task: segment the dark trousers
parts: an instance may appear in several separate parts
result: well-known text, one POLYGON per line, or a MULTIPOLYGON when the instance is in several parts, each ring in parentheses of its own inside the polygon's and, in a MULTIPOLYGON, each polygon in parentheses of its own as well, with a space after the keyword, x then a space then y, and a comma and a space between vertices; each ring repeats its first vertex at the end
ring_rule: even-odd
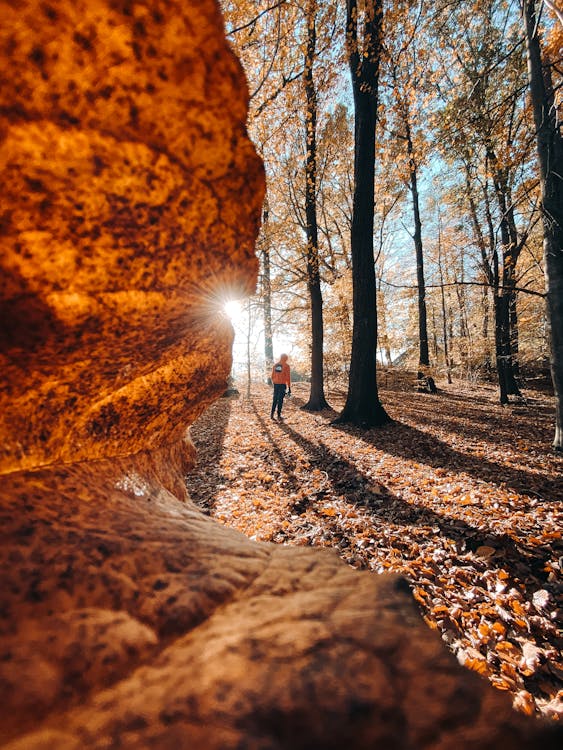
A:
POLYGON ((271 416, 273 416, 276 409, 277 409, 278 418, 280 416, 283 404, 284 397, 286 392, 286 384, 274 384, 273 386, 274 390, 273 395, 273 399, 271 411, 271 416))

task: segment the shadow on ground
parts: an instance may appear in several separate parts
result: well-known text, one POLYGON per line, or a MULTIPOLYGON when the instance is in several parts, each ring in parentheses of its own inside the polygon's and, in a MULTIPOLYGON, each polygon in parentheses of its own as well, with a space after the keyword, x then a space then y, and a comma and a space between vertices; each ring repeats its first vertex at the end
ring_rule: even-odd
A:
POLYGON ((430 434, 404 423, 396 421, 380 429, 364 430, 348 425, 332 425, 336 429, 341 430, 393 456, 415 461, 433 467, 457 472, 461 471, 471 476, 496 485, 510 488, 521 494, 536 497, 540 496, 543 500, 556 503, 560 501, 563 487, 561 480, 552 478, 546 475, 513 468, 507 465, 489 460, 483 456, 468 455, 453 448, 447 443, 430 434))
POLYGON ((323 444, 315 444, 286 424, 281 422, 280 429, 309 455, 311 462, 326 472, 335 493, 344 496, 347 501, 366 508, 373 517, 388 521, 391 515, 393 523, 436 527, 440 534, 454 541, 460 552, 465 549, 473 551, 482 546, 491 546, 503 554, 503 565, 512 576, 524 580, 530 571, 540 580, 546 580, 547 575, 544 569, 547 548, 529 546, 516 542, 506 534, 487 533, 459 519, 454 519, 425 508, 414 505, 400 499, 389 491, 384 485, 377 485, 377 492, 370 488, 374 481, 362 472, 352 463, 323 444))
POLYGON ((220 462, 233 403, 233 396, 227 398, 223 397, 212 404, 198 419, 190 428, 190 435, 197 451, 197 464, 194 470, 185 477, 186 486, 191 499, 196 504, 208 515, 212 514, 215 499, 218 488, 225 480, 220 467, 220 462), (205 474, 197 469, 205 466, 205 474))

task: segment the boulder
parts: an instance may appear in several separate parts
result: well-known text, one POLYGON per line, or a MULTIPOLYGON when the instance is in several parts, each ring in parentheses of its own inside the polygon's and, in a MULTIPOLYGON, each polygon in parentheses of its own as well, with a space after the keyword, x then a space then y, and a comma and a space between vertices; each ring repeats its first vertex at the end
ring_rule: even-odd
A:
POLYGON ((224 387, 230 370, 231 326, 221 312, 226 299, 253 291, 257 267, 254 246, 263 192, 263 168, 246 133, 247 92, 239 63, 227 47, 217 6, 208 0, 147 2, 91 0, 24 1, 0 4, 0 47, 5 71, 0 92, 2 203, 0 219, 0 361, 3 377, 0 394, 0 473, 58 463, 130 454, 179 441, 191 421, 224 387))
MULTIPOLYGON (((11 750, 106 748, 200 748, 305 749, 309 748, 501 750, 556 748, 556 737, 536 721, 513 713, 508 698, 477 675, 462 668, 434 632, 424 625, 405 582, 398 577, 354 571, 331 552, 253 542, 205 517, 195 506, 174 496, 139 457, 80 463, 10 474, 3 481, 0 608, 3 616, 0 661, 3 748, 11 750)), ((160 457, 160 466, 171 486, 181 481, 183 470, 174 456, 160 457)))
POLYGON ((184 479, 194 455, 186 428, 226 387, 233 331, 221 310, 225 298, 253 290, 257 267, 254 248, 264 187, 262 168, 245 131, 247 93, 240 67, 225 42, 220 16, 213 0, 0 0, 0 55, 6 71, 0 90, 0 154, 3 194, 0 222, 0 354, 3 374, 0 389, 0 745, 8 750, 288 748, 482 749, 555 748, 561 738, 554 730, 513 712, 506 697, 460 666, 419 616, 403 580, 351 570, 330 552, 257 544, 207 518, 188 500, 184 479))

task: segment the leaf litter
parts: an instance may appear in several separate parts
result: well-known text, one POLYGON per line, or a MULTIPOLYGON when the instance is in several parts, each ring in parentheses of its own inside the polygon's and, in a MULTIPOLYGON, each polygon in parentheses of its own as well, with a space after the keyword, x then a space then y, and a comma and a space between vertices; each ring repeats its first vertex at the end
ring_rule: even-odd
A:
POLYGON ((314 414, 300 409, 308 397, 308 385, 296 384, 284 407, 284 422, 270 420, 271 389, 254 385, 252 398, 221 398, 191 427, 198 453, 198 467, 186 478, 190 495, 206 514, 256 540, 289 545, 333 547, 344 561, 355 568, 402 574, 408 581, 426 624, 439 632, 460 663, 488 678, 496 688, 511 693, 516 710, 560 720, 563 716, 563 668, 561 618, 563 555, 562 532, 563 458, 550 450, 554 409, 548 397, 536 392, 524 402, 504 408, 495 403, 496 392, 491 386, 446 386, 437 396, 412 392, 409 379, 387 379, 379 394, 394 423, 372 431, 330 424, 344 404, 345 392, 334 390, 327 395, 332 408, 314 414))

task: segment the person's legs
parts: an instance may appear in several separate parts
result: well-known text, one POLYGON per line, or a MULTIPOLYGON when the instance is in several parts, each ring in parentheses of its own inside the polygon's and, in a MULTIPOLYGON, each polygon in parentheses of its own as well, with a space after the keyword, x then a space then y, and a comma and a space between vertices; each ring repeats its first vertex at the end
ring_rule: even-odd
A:
POLYGON ((271 417, 273 420, 275 411, 278 406, 280 391, 280 386, 274 383, 273 388, 273 398, 271 410, 271 417))
POLYGON ((273 420, 276 409, 279 418, 281 415, 281 411, 284 397, 285 393, 285 385, 281 384, 274 384, 274 389, 272 405, 271 410, 271 417, 273 420))
POLYGON ((286 390, 286 386, 283 384, 279 386, 280 391, 279 392, 279 396, 277 406, 277 412, 278 418, 282 419, 281 418, 281 413, 283 405, 284 398, 286 390))

